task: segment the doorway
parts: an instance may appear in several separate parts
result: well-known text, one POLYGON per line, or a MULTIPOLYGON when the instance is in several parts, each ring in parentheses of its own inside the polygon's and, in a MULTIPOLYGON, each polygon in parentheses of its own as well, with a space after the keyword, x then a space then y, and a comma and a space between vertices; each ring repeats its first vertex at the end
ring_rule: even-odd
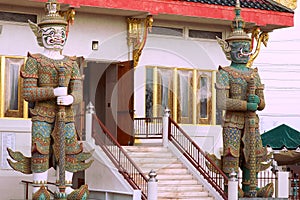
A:
POLYGON ((90 77, 95 77, 95 69, 94 67, 98 68, 97 73, 99 73, 98 77, 101 77, 97 80, 92 78, 90 80, 97 82, 89 85, 94 85, 94 93, 92 87, 90 90, 90 97, 93 92, 95 95, 94 102, 96 114, 115 138, 116 138, 120 145, 133 145, 134 139, 134 123, 133 118, 134 112, 133 108, 134 96, 134 70, 132 61, 121 62, 108 64, 102 63, 92 63, 88 64, 89 67, 92 66, 88 72, 90 77))

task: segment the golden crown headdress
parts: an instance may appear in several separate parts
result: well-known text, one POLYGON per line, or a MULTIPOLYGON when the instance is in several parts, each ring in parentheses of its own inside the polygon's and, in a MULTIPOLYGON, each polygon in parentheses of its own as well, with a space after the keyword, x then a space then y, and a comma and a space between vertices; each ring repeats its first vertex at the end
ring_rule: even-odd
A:
POLYGON ((68 24, 64 17, 59 14, 60 10, 60 4, 55 0, 47 0, 49 1, 45 4, 45 8, 46 14, 38 24, 38 26, 42 26, 50 24, 55 24, 66 25, 68 24))
POLYGON ((37 25, 29 20, 28 20, 30 27, 34 33, 37 38, 37 39, 39 46, 43 46, 42 39, 42 34, 41 27, 52 25, 60 25, 67 26, 68 24, 67 20, 62 16, 60 14, 60 4, 55 0, 48 0, 45 5, 45 10, 46 14, 37 25))
POLYGON ((245 26, 245 23, 241 16, 241 12, 240 1, 238 0, 236 1, 235 12, 235 16, 234 20, 233 20, 231 25, 232 31, 229 36, 226 40, 226 41, 239 40, 244 40, 251 41, 251 39, 244 30, 245 26))

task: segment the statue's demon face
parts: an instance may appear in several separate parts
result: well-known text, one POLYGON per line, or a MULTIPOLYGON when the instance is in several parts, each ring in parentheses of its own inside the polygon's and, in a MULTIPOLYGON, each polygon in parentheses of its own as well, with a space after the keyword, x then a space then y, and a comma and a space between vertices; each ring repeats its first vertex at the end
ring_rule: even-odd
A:
POLYGON ((231 41, 233 42, 229 42, 229 43, 231 50, 230 54, 231 60, 232 62, 240 64, 245 64, 247 63, 249 59, 251 54, 250 49, 250 41, 231 41))
POLYGON ((67 39, 66 32, 66 27, 64 26, 56 25, 52 25, 50 26, 49 26, 41 28, 42 32, 42 40, 43 46, 47 49, 54 49, 59 50, 63 49, 67 39))

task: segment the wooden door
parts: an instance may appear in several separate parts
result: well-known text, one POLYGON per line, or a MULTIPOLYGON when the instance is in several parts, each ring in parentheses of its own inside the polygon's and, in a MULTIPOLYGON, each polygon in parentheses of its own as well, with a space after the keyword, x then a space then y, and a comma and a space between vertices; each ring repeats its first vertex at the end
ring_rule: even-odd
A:
POLYGON ((133 145, 134 141, 134 123, 133 119, 134 111, 134 70, 132 61, 122 62, 117 64, 118 71, 117 94, 118 92, 117 99, 118 97, 117 106, 117 138, 118 142, 122 145, 133 145))

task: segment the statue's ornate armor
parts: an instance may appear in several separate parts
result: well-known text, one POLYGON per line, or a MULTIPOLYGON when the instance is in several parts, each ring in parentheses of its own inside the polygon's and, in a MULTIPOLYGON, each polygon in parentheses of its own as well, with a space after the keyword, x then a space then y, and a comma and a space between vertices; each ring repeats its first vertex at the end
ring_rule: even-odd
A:
MULTIPOLYGON (((35 102, 34 109, 31 109, 32 121, 42 121, 46 122, 51 123, 55 122, 55 116, 58 109, 55 97, 52 89, 58 87, 58 69, 62 64, 65 68, 65 81, 68 88, 68 93, 74 97, 74 104, 78 103, 82 101, 81 92, 81 77, 80 73, 79 68, 76 61, 76 57, 70 57, 66 56, 61 60, 54 60, 47 57, 41 54, 32 54, 28 53, 28 57, 26 63, 21 69, 21 77, 24 78, 24 86, 23 95, 25 100, 31 102, 35 102)), ((65 110, 66 112, 65 122, 74 122, 74 118, 72 108, 72 106, 66 106, 65 110)))
MULTIPOLYGON (((217 74, 217 81, 216 85, 217 93, 217 104, 219 109, 226 111, 223 122, 223 160, 223 171, 228 174, 232 172, 233 168, 237 172, 239 166, 243 165, 238 162, 244 158, 246 163, 242 163, 246 168, 250 168, 248 161, 249 155, 249 145, 250 139, 249 134, 249 130, 247 111, 248 83, 252 75, 254 79, 256 88, 255 93, 261 99, 257 109, 260 110, 264 109, 265 105, 263 91, 264 87, 261 83, 260 78, 257 72, 257 69, 249 69, 245 71, 238 70, 231 67, 220 67, 217 74)), ((256 114, 256 129, 255 133, 256 143, 256 162, 257 172, 260 171, 260 162, 264 159, 267 154, 266 149, 262 147, 262 142, 260 137, 258 124, 259 120, 256 114)))
MULTIPOLYGON (((45 171, 51 167, 56 165, 59 158, 59 140, 56 116, 58 109, 55 96, 52 89, 58 87, 58 70, 60 66, 64 65, 65 80, 65 84, 68 88, 68 93, 74 97, 74 103, 79 103, 82 99, 80 91, 81 91, 81 75, 76 61, 76 57, 70 57, 66 56, 60 60, 53 60, 41 54, 32 54, 28 53, 28 58, 25 64, 21 69, 21 77, 24 79, 23 84, 23 96, 26 101, 35 103, 34 107, 30 110, 32 117, 32 144, 31 171, 36 173, 45 171)), ((74 123, 74 116, 72 106, 65 106, 66 115, 65 118, 65 128, 66 166, 66 170, 73 172, 83 170, 79 157, 82 156, 83 147, 79 144, 78 144, 76 131, 74 123)))
MULTIPOLYGON (((73 105, 82 101, 82 84, 80 71, 75 57, 63 56, 61 53, 66 42, 68 34, 69 26, 68 11, 61 11, 59 3, 55 0, 48 0, 45 6, 46 14, 37 25, 29 20, 29 25, 35 35, 39 45, 44 48, 44 54, 28 54, 26 62, 21 68, 20 74, 23 79, 23 98, 27 101, 35 105, 30 110, 32 121, 32 130, 31 157, 26 157, 21 153, 8 148, 8 152, 12 160, 8 158, 8 162, 12 168, 25 174, 33 174, 32 200, 49 200, 52 196, 45 186, 48 179, 48 169, 54 167, 58 171, 57 178, 57 189, 54 193, 54 199, 80 199, 84 200, 88 198, 89 191, 87 185, 83 185, 78 189, 73 190, 72 185, 73 172, 82 171, 86 169, 92 164, 93 160, 86 162, 92 155, 90 152, 83 152, 83 145, 78 143, 74 119, 73 105)), ((73 17, 74 17, 74 11, 72 8, 73 17)))

